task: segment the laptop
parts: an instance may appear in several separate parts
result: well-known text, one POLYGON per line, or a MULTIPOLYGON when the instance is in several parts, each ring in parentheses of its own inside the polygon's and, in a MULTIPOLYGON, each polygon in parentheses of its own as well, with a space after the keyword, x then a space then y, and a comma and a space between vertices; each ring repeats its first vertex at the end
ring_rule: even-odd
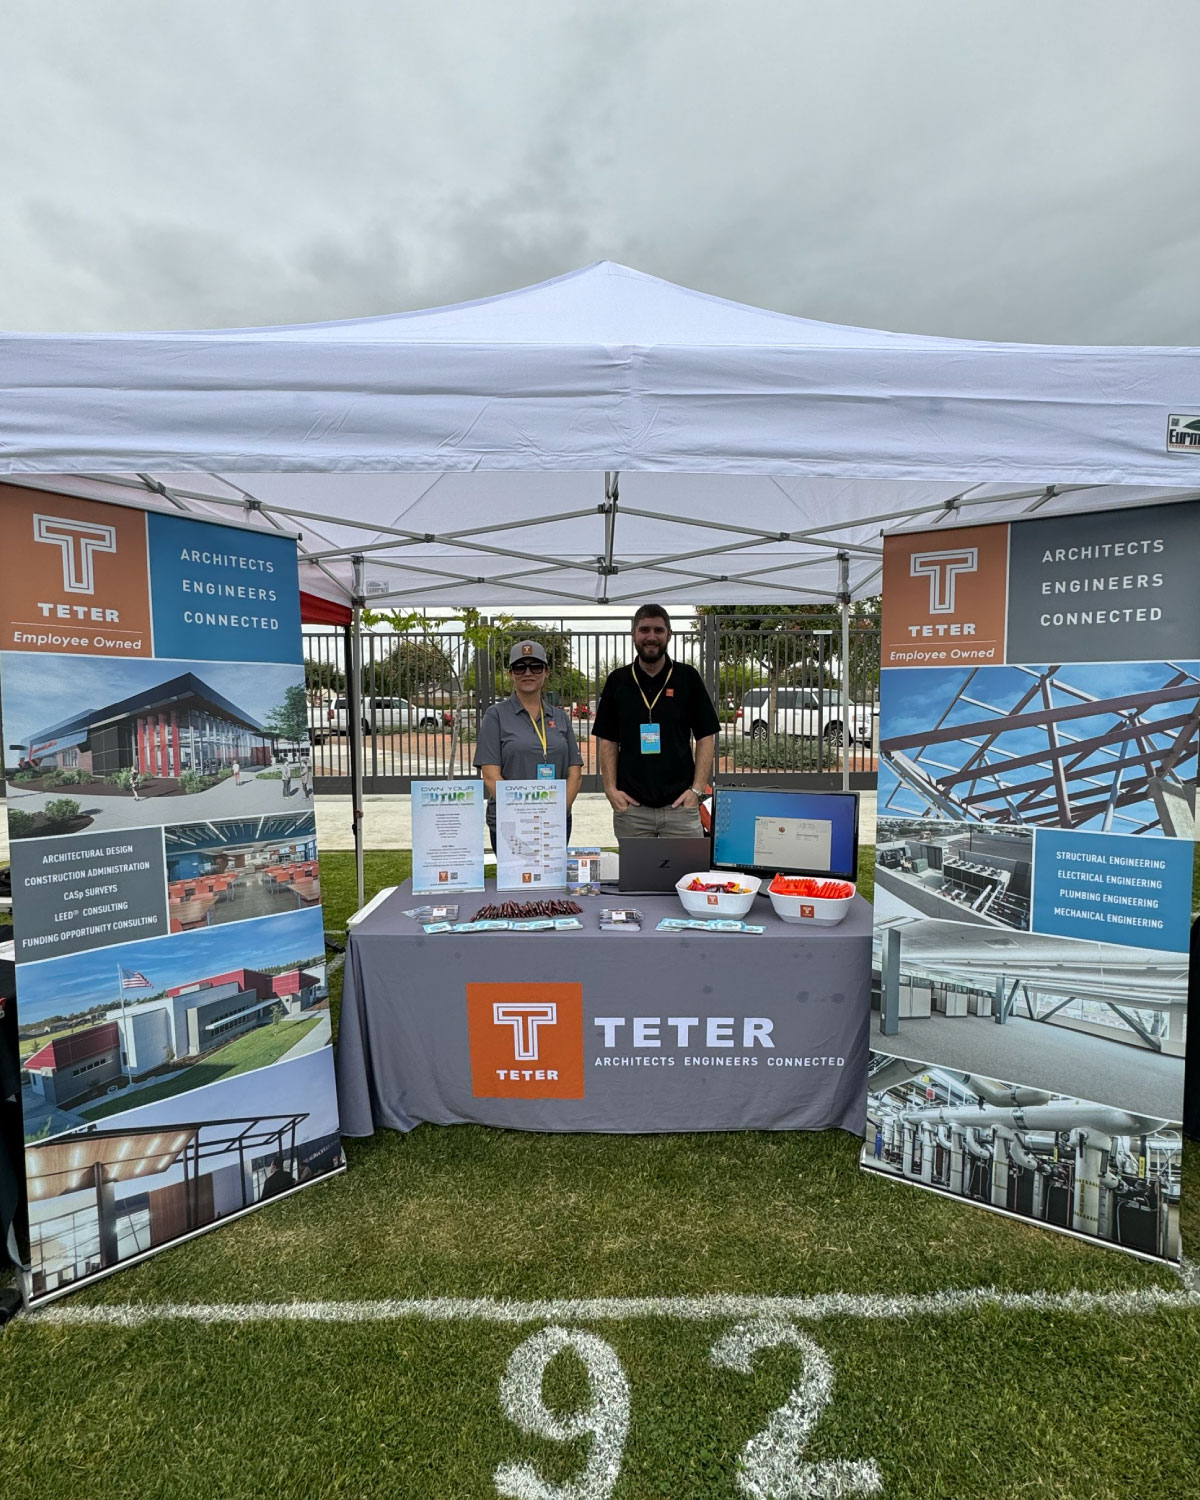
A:
POLYGON ((618 839, 619 859, 618 892, 630 895, 671 894, 682 876, 709 870, 711 860, 711 847, 708 837, 662 838, 636 837, 618 839))

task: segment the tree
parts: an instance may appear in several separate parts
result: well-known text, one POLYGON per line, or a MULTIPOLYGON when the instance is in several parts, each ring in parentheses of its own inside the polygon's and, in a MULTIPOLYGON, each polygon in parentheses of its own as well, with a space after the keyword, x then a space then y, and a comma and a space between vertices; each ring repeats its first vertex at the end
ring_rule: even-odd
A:
POLYGON ((748 688, 765 684, 769 692, 767 723, 774 724, 779 686, 795 682, 818 687, 834 685, 829 669, 833 636, 816 633, 840 630, 840 615, 827 605, 807 605, 773 605, 736 608, 716 605, 697 605, 696 616, 716 619, 718 660, 722 665, 722 701, 740 699, 748 688))
POLYGON ((440 637, 406 634, 399 639, 386 654, 380 657, 373 669, 368 664, 363 667, 363 691, 368 694, 401 696, 419 705, 450 688, 455 667, 440 637))
POLYGON ((508 655, 511 648, 517 642, 528 640, 536 641, 545 648, 549 664, 547 687, 553 691, 557 686, 556 675, 571 669, 571 632, 526 621, 507 619, 493 634, 490 644, 490 652, 494 678, 501 682, 507 681, 508 655))
POLYGON ((323 693, 340 693, 345 691, 345 675, 333 662, 306 658, 305 665, 305 687, 311 702, 320 704, 323 693))
MULTIPOLYGON (((455 774, 460 733, 460 704, 470 655, 486 649, 494 627, 475 607, 464 607, 445 617, 430 619, 422 611, 362 611, 362 621, 369 627, 387 623, 396 633, 422 632, 427 640, 440 640, 450 672, 451 738, 448 753, 451 775, 455 774), (456 634, 447 633, 444 628, 453 622, 460 627, 456 634)), ((500 616, 498 623, 507 624, 510 617, 500 616)))
MULTIPOLYGON (((768 722, 774 723, 778 687, 792 684, 841 690, 841 611, 824 603, 749 607, 697 606, 697 617, 716 617, 721 701, 739 700, 750 687, 766 685, 769 689, 768 722)), ((881 599, 874 595, 851 605, 849 670, 851 700, 871 702, 877 693, 879 678, 878 633, 881 599)))
POLYGON ((302 741, 308 737, 308 704, 305 690, 300 684, 293 684, 286 689, 283 703, 272 708, 265 719, 266 728, 284 741, 302 741))

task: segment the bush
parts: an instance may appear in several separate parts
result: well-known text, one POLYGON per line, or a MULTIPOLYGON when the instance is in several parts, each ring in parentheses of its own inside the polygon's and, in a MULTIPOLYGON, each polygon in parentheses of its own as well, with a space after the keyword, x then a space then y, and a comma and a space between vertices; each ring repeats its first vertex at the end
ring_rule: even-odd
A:
POLYGON ((48 824, 54 827, 65 826, 75 819, 81 811, 81 804, 72 798, 62 797, 47 801, 43 811, 48 824))
POLYGON ((203 774, 193 769, 184 770, 179 779, 185 793, 194 794, 202 791, 214 784, 214 779, 203 774))
POLYGON ((219 781, 231 778, 233 774, 232 768, 228 766, 221 766, 217 772, 217 780, 219 781))
POLYGON ((91 776, 87 771, 80 769, 63 769, 58 772, 58 785, 82 785, 90 782, 91 776))
POLYGON ((257 779, 262 780, 266 779, 277 780, 283 780, 283 770, 269 770, 258 773, 257 779))
POLYGON ((18 784, 27 784, 38 779, 39 773, 33 770, 23 770, 12 774, 10 778, 13 783, 18 784))
POLYGON ((50 789, 65 784, 67 773, 57 767, 53 767, 42 773, 41 778, 43 789, 50 789))
POLYGON ((823 757, 818 743, 810 739, 780 735, 754 740, 744 735, 722 736, 717 755, 727 758, 731 767, 738 770, 772 770, 796 772, 830 770, 836 768, 839 763, 837 751, 826 751, 823 757))
POLYGON ((8 824, 10 837, 18 838, 31 836, 35 832, 36 822, 34 816, 22 810, 10 809, 8 815, 8 824))

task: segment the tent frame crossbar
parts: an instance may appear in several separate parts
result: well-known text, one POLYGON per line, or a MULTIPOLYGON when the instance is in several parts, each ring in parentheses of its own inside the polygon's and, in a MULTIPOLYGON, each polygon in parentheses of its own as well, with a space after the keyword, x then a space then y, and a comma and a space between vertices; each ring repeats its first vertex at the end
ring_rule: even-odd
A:
MULTIPOLYGON (((982 486, 974 484, 945 499, 794 531, 775 531, 694 517, 664 516, 637 508, 620 507, 620 513, 640 519, 737 535, 742 541, 649 559, 619 558, 615 546, 619 498, 619 471, 604 472, 604 502, 595 507, 444 532, 419 532, 403 527, 260 500, 243 487, 216 473, 211 478, 235 492, 227 496, 167 485, 151 476, 89 475, 98 481, 148 489, 169 503, 187 511, 187 502, 261 512, 267 523, 281 529, 277 516, 291 523, 346 527, 373 533, 376 541, 300 552, 304 560, 313 562, 346 598, 353 594, 328 566, 332 560, 431 544, 462 548, 521 561, 527 554, 477 540, 480 536, 601 516, 604 524, 603 552, 589 560, 544 555, 538 571, 499 574, 491 578, 422 566, 395 558, 380 558, 374 566, 410 570, 426 578, 445 578, 446 585, 424 585, 424 592, 449 592, 454 586, 484 584, 581 604, 629 602, 634 593, 609 594, 608 579, 623 572, 658 573, 665 579, 676 577, 702 583, 749 584, 774 593, 794 593, 792 585, 769 581, 769 575, 822 563, 823 557, 793 559, 772 568, 718 575, 679 569, 670 565, 765 545, 797 543, 843 555, 879 558, 882 549, 862 542, 839 541, 836 534, 854 528, 883 524, 924 519, 949 520, 966 507, 1025 504, 1025 514, 1040 509, 1057 497, 1097 488, 1089 484, 1029 486, 995 494, 974 493, 982 486), (555 571, 594 574, 603 581, 598 592, 528 585, 520 580, 555 571)), ((381 603, 403 598, 412 590, 400 588, 372 597, 381 603)), ((880 575, 877 566, 856 582, 859 595, 880 575)), ((689 582, 660 591, 672 595, 689 592, 689 582)), ((845 587, 835 591, 805 591, 838 600, 845 587)), ((785 497, 789 491, 774 475, 770 478, 785 497)), ((422 491, 421 499, 437 485, 440 475, 422 491)))
MULTIPOLYGON (((675 584, 655 591, 663 596, 685 592, 695 593, 695 582, 698 578, 706 583, 735 583, 753 580, 759 588, 796 596, 795 585, 766 582, 761 580, 756 573, 712 575, 689 570, 659 568, 654 572, 667 576, 679 576, 689 579, 691 583, 675 584)), ((617 604, 643 597, 647 590, 644 586, 633 592, 610 596, 607 602, 617 604)), ((806 587, 804 595, 836 601, 839 596, 837 592, 806 587)))

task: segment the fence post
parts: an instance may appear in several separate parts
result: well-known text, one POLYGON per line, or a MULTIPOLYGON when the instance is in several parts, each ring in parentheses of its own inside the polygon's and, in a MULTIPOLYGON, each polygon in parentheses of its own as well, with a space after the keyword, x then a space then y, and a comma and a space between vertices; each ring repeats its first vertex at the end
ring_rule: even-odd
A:
POLYGON ((721 706, 718 699, 719 677, 718 631, 716 617, 711 614, 706 614, 701 617, 700 649, 703 681, 715 708, 720 712, 721 706))
POLYGON ((496 647, 496 628, 491 620, 482 621, 489 629, 483 644, 477 647, 475 653, 475 702, 476 728, 487 707, 495 700, 495 686, 494 655, 496 647))

